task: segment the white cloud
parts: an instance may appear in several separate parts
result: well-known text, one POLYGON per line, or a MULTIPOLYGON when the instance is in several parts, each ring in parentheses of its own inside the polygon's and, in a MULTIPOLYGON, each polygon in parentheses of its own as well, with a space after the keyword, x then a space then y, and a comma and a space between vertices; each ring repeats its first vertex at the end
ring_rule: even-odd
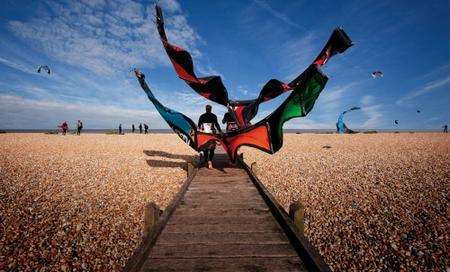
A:
POLYGON ((318 121, 308 116, 305 117, 293 119, 287 122, 284 127, 286 129, 333 129, 335 125, 333 121, 324 122, 322 121, 318 121))
POLYGON ((257 5, 270 13, 271 15, 287 24, 290 26, 301 29, 305 29, 303 27, 293 21, 287 16, 284 14, 273 8, 264 0, 253 0, 253 2, 257 4, 257 5))
POLYGON ((16 95, 0 94, 0 123, 2 129, 20 129, 18 128, 28 129, 55 128, 57 124, 65 120, 73 122, 79 119, 85 120, 88 125, 86 128, 110 128, 118 126, 119 123, 130 125, 133 123, 146 121, 153 125, 158 124, 156 127, 162 127, 163 121, 155 110, 139 110, 92 103, 69 103, 64 101, 52 100, 39 100, 24 98, 16 95))
POLYGON ((446 76, 446 77, 432 81, 427 83, 419 89, 411 92, 404 96, 399 99, 396 103, 399 105, 403 104, 415 98, 426 94, 429 93, 434 90, 445 86, 449 84, 450 84, 450 75, 446 76))
POLYGON ((380 104, 375 104, 375 99, 374 97, 370 95, 366 95, 361 98, 361 102, 362 106, 361 108, 362 112, 369 118, 362 124, 362 128, 369 129, 379 128, 381 125, 383 113, 382 115, 382 105, 380 104))
POLYGON ((341 101, 344 96, 349 94, 359 83, 357 82, 353 82, 342 86, 337 86, 333 88, 329 89, 326 88, 321 94, 318 100, 319 107, 321 111, 332 112, 336 110, 341 104, 342 101, 341 101))
POLYGON ((314 57, 317 52, 316 43, 316 37, 312 32, 303 36, 299 39, 291 40, 285 43, 282 49, 277 49, 280 56, 281 56, 280 60, 282 61, 281 66, 283 70, 287 71, 288 75, 285 80, 292 80, 298 76, 302 72, 310 65, 314 57))
POLYGON ((157 2, 161 5, 162 9, 166 10, 170 12, 173 12, 180 11, 180 5, 177 1, 173 0, 162 0, 157 2))
MULTIPOLYGON (((153 10, 139 3, 132 1, 113 0, 106 3, 102 1, 88 2, 71 1, 66 4, 50 1, 47 6, 51 9, 28 21, 10 21, 8 25, 11 32, 30 43, 56 60, 65 62, 76 67, 82 67, 97 74, 110 76, 129 68, 169 64, 168 58, 164 52, 152 20, 153 16, 153 10)), ((167 16, 167 28, 168 36, 173 38, 175 42, 199 55, 196 45, 200 38, 193 28, 189 25, 183 13, 167 16)), ((178 2, 172 0, 164 2, 169 11, 180 11, 178 2)))
POLYGON ((23 72, 31 74, 36 74, 36 70, 33 70, 31 69, 27 66, 22 64, 17 63, 13 61, 0 57, 0 63, 11 68, 22 71, 23 72))

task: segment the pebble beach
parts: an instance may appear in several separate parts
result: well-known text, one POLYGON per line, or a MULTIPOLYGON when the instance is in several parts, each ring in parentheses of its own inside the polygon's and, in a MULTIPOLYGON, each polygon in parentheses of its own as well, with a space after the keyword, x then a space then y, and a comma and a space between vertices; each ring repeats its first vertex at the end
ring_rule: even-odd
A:
MULTIPOLYGON (((194 162, 196 154, 174 134, 126 135, 87 134, 79 136, 72 135, 16 134, 0 134, 0 270, 40 271, 120 271, 142 239, 144 205, 152 200, 163 210, 178 191, 186 176, 186 162, 194 162)), ((252 164, 257 175, 286 210, 293 201, 300 201, 305 207, 305 235, 320 252, 333 271, 369 270, 444 271, 448 268, 449 222, 450 136, 436 133, 383 133, 347 135, 325 134, 285 134, 284 147, 276 154, 270 155, 248 147, 241 148, 246 162, 252 164)))
POLYGON ((154 201, 162 210, 178 191, 186 176, 186 161, 193 161, 194 153, 174 134, 140 135, 121 135, 85 134, 80 136, 70 135, 47 135, 42 134, 0 134, 0 271, 31 271, 35 269, 42 271, 121 271, 128 259, 142 240, 144 206, 150 201, 154 201))
POLYGON ((257 175, 287 211, 291 202, 300 201, 305 208, 305 234, 322 255, 332 271, 449 271, 449 241, 450 225, 449 221, 450 149, 450 138, 448 134, 436 133, 381 133, 383 134, 328 135, 306 134, 285 134, 284 146, 278 153, 271 155, 246 147, 241 149, 245 155, 245 161, 250 165, 255 162, 253 166, 257 175))

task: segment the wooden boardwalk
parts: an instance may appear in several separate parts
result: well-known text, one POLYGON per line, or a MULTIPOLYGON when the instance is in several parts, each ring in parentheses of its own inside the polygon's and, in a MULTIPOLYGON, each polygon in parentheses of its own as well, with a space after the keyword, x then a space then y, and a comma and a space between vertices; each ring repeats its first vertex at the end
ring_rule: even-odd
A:
POLYGON ((201 168, 187 180, 175 198, 157 220, 150 233, 128 262, 125 271, 329 271, 328 267, 302 234, 298 232, 287 214, 259 181, 254 176, 245 164, 241 166, 231 166, 225 153, 218 153, 214 159, 214 169, 201 168))
POLYGON ((152 248, 148 257, 142 266, 140 271, 303 271, 301 261, 282 230, 270 212, 267 206, 244 170, 228 165, 226 154, 217 154, 214 161, 216 169, 211 170, 204 168, 200 169, 191 183, 179 206, 175 211, 152 248))

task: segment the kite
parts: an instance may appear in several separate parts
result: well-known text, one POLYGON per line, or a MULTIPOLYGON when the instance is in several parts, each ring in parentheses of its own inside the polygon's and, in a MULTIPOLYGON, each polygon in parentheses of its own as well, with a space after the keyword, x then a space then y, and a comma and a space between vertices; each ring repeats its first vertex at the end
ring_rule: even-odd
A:
POLYGON ((354 133, 358 133, 352 130, 347 127, 343 120, 345 114, 351 111, 358 110, 362 109, 359 107, 353 107, 345 111, 340 114, 336 124, 338 134, 339 133, 350 133, 348 134, 354 133))
POLYGON ((383 73, 380 71, 373 71, 375 72, 371 72, 373 73, 371 74, 373 78, 379 78, 383 77, 383 73))
POLYGON ((399 124, 399 120, 394 120, 394 124, 398 125, 399 124))
POLYGON ((184 141, 196 151, 200 151, 206 146, 212 142, 216 142, 220 143, 232 161, 236 160, 238 148, 243 145, 251 146, 271 154, 275 153, 282 147, 283 141, 283 124, 292 118, 306 116, 312 109, 316 100, 325 86, 328 79, 315 65, 311 65, 301 75, 304 83, 300 86, 296 87, 284 102, 271 114, 262 120, 255 124, 239 130, 221 134, 216 134, 200 132, 193 121, 188 117, 180 113, 166 107, 157 100, 146 83, 144 74, 136 69, 135 74, 141 86, 162 117, 179 136, 184 141))
MULTIPOLYGON (((163 14, 160 7, 156 4, 156 20, 157 28, 161 41, 170 60, 178 76, 183 80, 195 91, 202 96, 212 101, 227 107, 228 110, 240 129, 247 127, 252 119, 256 116, 260 103, 266 102, 277 97, 283 93, 288 91, 292 91, 294 88, 303 84, 301 75, 287 84, 276 79, 271 79, 262 88, 259 95, 256 99, 248 100, 231 100, 229 99, 227 90, 222 81, 221 77, 216 75, 198 78, 194 72, 194 67, 192 58, 189 52, 178 46, 169 43, 167 36, 165 32, 163 14)), ((339 53, 342 53, 353 44, 350 39, 344 31, 340 28, 336 28, 322 50, 313 62, 318 68, 324 65, 333 56, 339 53)))
POLYGON ((197 129, 195 124, 193 121, 183 114, 166 107, 159 102, 155 97, 148 86, 145 80, 145 75, 137 69, 133 69, 141 87, 147 95, 149 99, 163 118, 166 121, 173 131, 177 133, 182 140, 195 150, 199 151, 199 149, 197 148, 195 136, 197 129))
POLYGON ((207 133, 199 131, 195 124, 190 118, 163 105, 158 101, 151 91, 145 80, 145 75, 136 69, 135 74, 142 88, 163 118, 176 133, 191 147, 199 152, 213 142, 219 143, 227 153, 231 161, 235 161, 239 147, 244 145, 254 147, 271 154, 276 152, 283 146, 283 126, 285 122, 293 118, 306 116, 313 108, 315 102, 326 85, 328 78, 320 69, 331 57, 339 53, 343 53, 346 49, 353 45, 351 40, 341 28, 336 28, 323 49, 310 66, 294 80, 287 84, 275 79, 269 80, 262 89, 257 99, 242 101, 230 100, 226 89, 220 77, 215 75, 206 77, 198 78, 195 74, 191 55, 182 48, 169 43, 164 28, 164 22, 161 8, 156 4, 156 18, 157 28, 163 45, 169 57, 178 76, 182 79, 195 91, 202 96, 226 107, 236 121, 239 127, 237 130, 219 134, 207 133), (292 92, 277 109, 257 123, 250 125, 250 121, 256 114, 260 103, 270 100, 287 91, 292 92))
POLYGON ((42 70, 48 71, 46 72, 50 75, 51 72, 49 67, 46 65, 39 65, 38 68, 37 72, 40 73, 41 73, 41 69, 42 70))
POLYGON ((415 111, 418 113, 421 113, 421 111, 419 110, 415 111))

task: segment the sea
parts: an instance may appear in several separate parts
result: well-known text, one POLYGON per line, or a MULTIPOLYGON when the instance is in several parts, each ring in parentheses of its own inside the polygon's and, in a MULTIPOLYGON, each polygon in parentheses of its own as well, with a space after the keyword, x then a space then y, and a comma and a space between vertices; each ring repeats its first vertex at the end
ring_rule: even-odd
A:
MULTIPOLYGON (((358 130, 356 129, 355 131, 363 133, 423 133, 442 132, 442 130, 430 129, 364 129, 358 130)), ((330 129, 284 129, 283 131, 284 133, 297 134, 307 133, 311 134, 331 134, 336 133, 336 130, 330 129)), ((3 129, 5 130, 0 129, 0 132, 13 133, 41 133, 56 132, 56 129, 3 129)), ((83 129, 82 133, 95 134, 105 134, 113 132, 118 132, 118 129, 83 129)), ((154 134, 166 134, 175 133, 170 129, 149 129, 149 133, 154 134)), ((123 129, 123 132, 127 134, 132 133, 131 129, 123 129)), ((74 130, 70 130, 68 134, 76 132, 74 130)), ((134 134, 139 134, 138 130, 134 134)))

